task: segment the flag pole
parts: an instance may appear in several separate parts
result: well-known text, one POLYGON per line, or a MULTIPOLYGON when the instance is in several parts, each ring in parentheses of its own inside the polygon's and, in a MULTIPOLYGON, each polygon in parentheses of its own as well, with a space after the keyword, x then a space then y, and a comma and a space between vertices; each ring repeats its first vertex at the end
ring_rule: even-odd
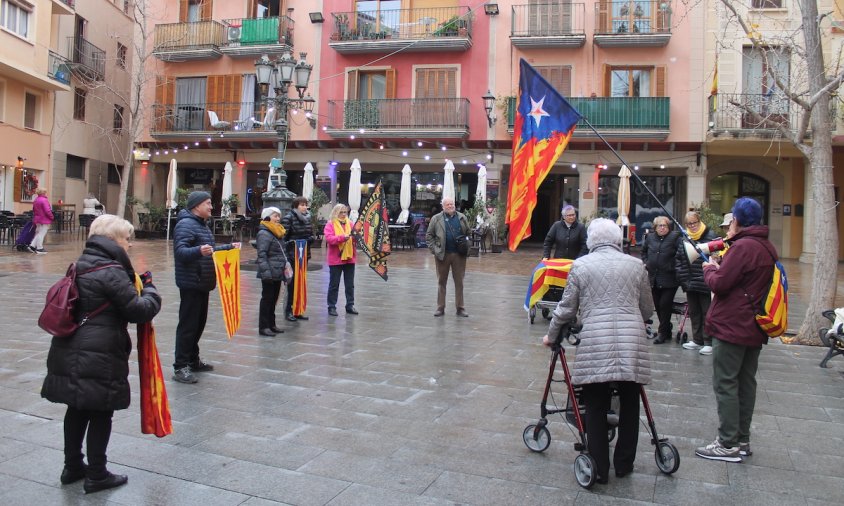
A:
MULTIPOLYGON (((701 248, 690 238, 687 232, 673 215, 664 205, 655 194, 644 182, 638 174, 634 171, 630 171, 635 180, 641 185, 677 227, 681 234, 695 249, 705 261, 709 261, 709 255, 703 252, 701 248)), ((588 120, 585 116, 581 116, 582 121, 592 130, 607 147, 618 159, 623 165, 630 166, 605 138, 588 120)))

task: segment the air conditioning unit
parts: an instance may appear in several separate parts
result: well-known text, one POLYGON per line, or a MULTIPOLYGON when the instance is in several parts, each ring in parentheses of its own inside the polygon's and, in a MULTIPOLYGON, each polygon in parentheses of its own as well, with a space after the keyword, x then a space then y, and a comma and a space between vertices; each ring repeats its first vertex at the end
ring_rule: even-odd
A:
POLYGON ((235 42, 240 41, 241 37, 241 26, 230 26, 228 29, 228 40, 231 42, 235 42))

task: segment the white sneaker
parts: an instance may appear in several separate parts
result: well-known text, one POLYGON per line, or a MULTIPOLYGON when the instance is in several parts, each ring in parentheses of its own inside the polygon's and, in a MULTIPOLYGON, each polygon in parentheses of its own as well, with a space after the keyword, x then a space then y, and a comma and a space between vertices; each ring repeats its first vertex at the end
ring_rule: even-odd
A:
POLYGON ((704 355, 711 355, 713 351, 712 347, 710 346, 704 346, 700 348, 699 353, 699 354, 704 355))
POLYGON ((690 350, 698 350, 702 348, 702 346, 692 341, 690 341, 685 343, 681 346, 685 349, 690 350))
POLYGON ((727 448, 722 445, 717 438, 713 443, 703 447, 698 447, 695 452, 696 455, 703 458, 713 460, 719 460, 729 462, 741 462, 742 460, 739 451, 739 447, 727 448))

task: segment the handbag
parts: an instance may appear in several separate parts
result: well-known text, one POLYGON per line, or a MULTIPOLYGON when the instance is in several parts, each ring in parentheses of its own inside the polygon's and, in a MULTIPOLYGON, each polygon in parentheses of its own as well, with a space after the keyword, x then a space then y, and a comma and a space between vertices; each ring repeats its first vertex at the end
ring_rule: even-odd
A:
POLYGON ((455 237, 457 253, 462 256, 467 257, 469 253, 470 248, 469 243, 467 236, 461 234, 455 237))

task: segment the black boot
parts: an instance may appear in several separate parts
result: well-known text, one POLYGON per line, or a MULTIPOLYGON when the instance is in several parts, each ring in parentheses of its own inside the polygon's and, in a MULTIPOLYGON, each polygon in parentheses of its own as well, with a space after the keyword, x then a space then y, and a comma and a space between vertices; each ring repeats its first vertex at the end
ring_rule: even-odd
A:
POLYGON ((287 313, 285 318, 287 319, 285 320, 292 322, 296 322, 298 318, 291 313, 287 313))
POLYGON ((86 478, 83 484, 83 488, 86 494, 92 493, 122 486, 128 482, 128 477, 124 475, 116 475, 109 472, 106 477, 102 479, 94 479, 86 478))

